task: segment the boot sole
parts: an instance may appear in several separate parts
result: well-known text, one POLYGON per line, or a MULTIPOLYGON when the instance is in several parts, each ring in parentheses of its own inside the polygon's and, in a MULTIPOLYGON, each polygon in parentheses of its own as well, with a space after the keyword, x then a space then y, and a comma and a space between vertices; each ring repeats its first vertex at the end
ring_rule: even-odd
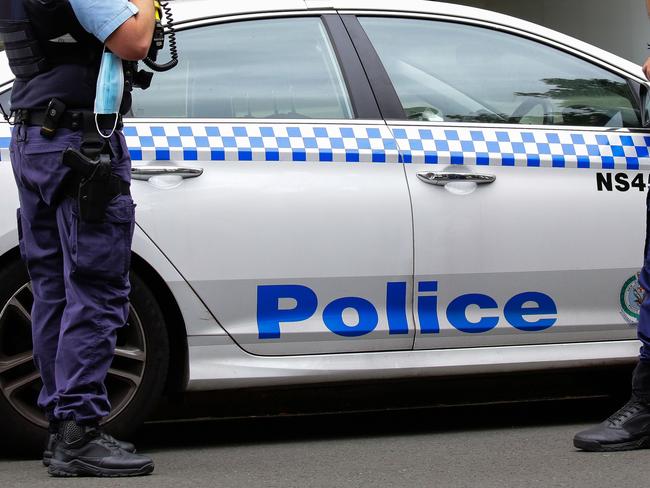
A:
MULTIPOLYGON (((44 451, 42 462, 43 466, 48 467, 50 466, 52 457, 53 457, 53 452, 51 451, 44 451)), ((126 451, 128 452, 135 453, 133 454, 137 453, 137 449, 132 451, 126 451)))
POLYGON ((574 446, 579 449, 590 452, 613 452, 643 449, 650 447, 650 436, 646 436, 634 441, 615 444, 602 444, 596 441, 587 441, 578 439, 574 439, 574 446))
POLYGON ((109 469, 96 466, 89 464, 77 459, 66 463, 52 459, 47 472, 54 477, 106 477, 108 478, 145 476, 151 474, 154 470, 154 464, 150 463, 138 468, 128 469, 109 469))

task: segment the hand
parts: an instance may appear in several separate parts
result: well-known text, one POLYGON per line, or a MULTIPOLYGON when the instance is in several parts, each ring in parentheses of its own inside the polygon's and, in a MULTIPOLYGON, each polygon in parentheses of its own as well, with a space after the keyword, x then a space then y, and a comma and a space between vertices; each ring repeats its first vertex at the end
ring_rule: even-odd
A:
POLYGON ((648 78, 650 81, 650 58, 648 58, 643 66, 643 71, 647 79, 648 78))

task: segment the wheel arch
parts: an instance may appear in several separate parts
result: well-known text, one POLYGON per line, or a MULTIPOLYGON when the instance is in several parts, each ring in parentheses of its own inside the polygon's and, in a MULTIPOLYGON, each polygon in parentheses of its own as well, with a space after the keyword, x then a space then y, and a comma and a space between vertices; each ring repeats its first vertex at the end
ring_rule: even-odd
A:
POLYGON ((163 393, 169 394, 178 393, 185 390, 189 380, 188 351, 187 331, 184 319, 176 300, 173 294, 163 279, 147 261, 133 251, 131 265, 133 271, 150 287, 165 318, 170 349, 169 368, 163 393))
MULTIPOLYGON (((181 392, 185 390, 189 380, 188 350, 187 333, 184 318, 173 294, 161 276, 138 254, 132 252, 132 268, 145 282, 152 290, 165 317, 170 347, 170 366, 165 385, 164 392, 168 394, 181 392)), ((21 259, 19 248, 15 246, 0 256, 0 268, 6 267, 10 263, 21 259)))

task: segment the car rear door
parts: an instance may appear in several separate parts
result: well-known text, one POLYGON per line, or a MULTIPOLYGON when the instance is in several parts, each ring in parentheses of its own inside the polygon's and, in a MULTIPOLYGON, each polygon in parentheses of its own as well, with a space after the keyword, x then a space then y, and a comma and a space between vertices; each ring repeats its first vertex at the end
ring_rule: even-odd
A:
POLYGON ((640 128, 639 101, 633 90, 640 87, 625 76, 560 49, 504 30, 455 20, 373 16, 346 17, 346 25, 363 53, 367 70, 379 80, 388 75, 395 92, 383 89, 386 117, 401 150, 414 210, 416 349, 475 346, 595 341, 633 338, 641 292, 635 275, 642 263, 645 224, 644 191, 648 182, 648 134, 640 128))
MULTIPOLYGON (((181 62, 176 70, 155 79, 152 88, 134 98, 133 119, 125 130, 135 167, 134 172, 139 224, 184 276, 229 335, 246 351, 264 356, 411 349, 415 338, 412 317, 412 222, 408 190, 395 141, 381 117, 358 58, 338 16, 313 14, 244 17, 220 23, 201 22, 177 33, 181 62)), ((211 335, 198 327, 190 331, 190 335, 211 335)))

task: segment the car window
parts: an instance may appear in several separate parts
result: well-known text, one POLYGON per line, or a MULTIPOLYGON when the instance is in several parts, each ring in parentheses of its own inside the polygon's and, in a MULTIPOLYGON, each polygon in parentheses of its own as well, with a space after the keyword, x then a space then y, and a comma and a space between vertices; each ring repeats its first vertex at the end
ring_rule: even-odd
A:
MULTIPOLYGON (((336 58, 321 20, 315 17, 259 20, 201 27, 177 33, 180 65, 172 71, 156 75, 151 88, 134 97, 133 116, 140 117, 255 118, 282 118, 286 119, 315 118, 347 119, 353 117, 353 112, 336 58)), ((167 59, 162 52, 161 59, 167 59)))
POLYGON ((8 89, 1 93, 0 94, 0 105, 8 115, 10 109, 11 89, 8 89))
POLYGON ((434 121, 568 125, 577 126, 639 127, 640 121, 632 93, 625 79, 590 63, 557 49, 518 36, 484 28, 457 23, 414 19, 368 17, 359 19, 376 49, 394 85, 408 117, 413 120, 434 121))

